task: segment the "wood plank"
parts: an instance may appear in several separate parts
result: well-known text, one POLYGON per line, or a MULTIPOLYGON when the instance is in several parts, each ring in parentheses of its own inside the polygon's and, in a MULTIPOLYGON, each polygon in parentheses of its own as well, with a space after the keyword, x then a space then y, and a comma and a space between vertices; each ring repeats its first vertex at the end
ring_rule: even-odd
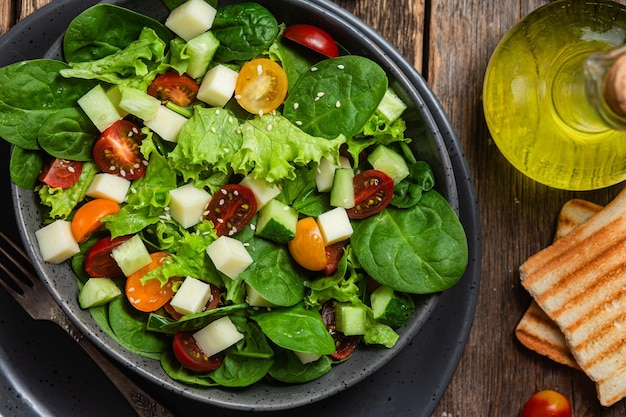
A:
POLYGON ((16 4, 18 16, 18 20, 22 20, 26 17, 42 7, 50 3, 53 0, 14 0, 16 4))
POLYGON ((14 3, 11 1, 5 1, 0 2, 0 35, 5 33, 14 25, 15 21, 15 12, 14 3))

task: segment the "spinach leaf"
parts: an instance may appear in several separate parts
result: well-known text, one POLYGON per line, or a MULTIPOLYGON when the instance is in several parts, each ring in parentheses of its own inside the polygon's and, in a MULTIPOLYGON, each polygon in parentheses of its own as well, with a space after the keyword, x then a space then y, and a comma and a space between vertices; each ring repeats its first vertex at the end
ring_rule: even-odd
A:
POLYGON ((379 65, 367 58, 358 56, 343 56, 321 61, 301 76, 285 101, 283 116, 309 134, 330 139, 342 134, 349 138, 360 132, 365 124, 376 110, 388 87, 388 80, 384 71, 379 65))
POLYGON ((147 357, 157 359, 161 353, 169 349, 171 345, 170 339, 162 334, 148 331, 146 327, 147 318, 144 314, 135 309, 126 301, 125 297, 117 297, 109 303, 109 319, 110 327, 121 342, 123 346, 127 347, 132 351, 137 352, 147 357))
POLYGON ((351 244, 353 251, 364 270, 377 281, 399 291, 417 294, 433 293, 444 290, 454 285, 461 277, 466 267, 468 259, 468 247, 464 230, 456 215, 445 199, 434 189, 423 195, 418 204, 408 209, 398 209, 390 206, 383 212, 360 221, 353 222, 354 233, 351 238, 351 244))
POLYGON ((12 181, 19 187, 23 189, 30 190, 34 189, 36 185, 40 183, 38 179, 39 174, 43 168, 44 164, 43 156, 42 152, 25 150, 19 147, 14 147, 12 151, 9 166, 9 170, 12 181))
POLYGON ((434 173, 430 165, 425 161, 418 161, 406 143, 400 143, 399 146, 409 167, 409 175, 402 181, 394 186, 394 194, 390 204, 399 208, 408 208, 416 204, 421 198, 424 192, 428 191, 434 187, 435 181, 434 173))
POLYGON ((77 100, 95 85, 94 81, 76 80, 66 80, 58 74, 60 70, 68 68, 68 65, 60 61, 47 59, 37 59, 13 64, 0 68, 0 136, 8 142, 28 150, 39 150, 38 137, 39 129, 50 116, 60 110, 68 108, 77 107, 77 100))
POLYGON ((267 337, 278 346, 286 349, 323 355, 330 354, 335 351, 335 345, 332 337, 326 327, 318 310, 313 308, 307 309, 302 302, 292 307, 279 309, 254 314, 250 317, 257 322, 267 337))
POLYGON ((41 148, 49 154, 57 158, 81 161, 93 160, 93 146, 100 133, 91 121, 81 109, 75 107, 60 110, 49 117, 41 127, 38 137, 38 141, 41 148))
POLYGON ((267 240, 259 238, 253 238, 248 241, 249 245, 247 248, 254 262, 238 276, 252 287, 265 299, 278 306, 292 306, 302 300, 304 296, 304 283, 305 277, 289 253, 286 246, 275 244, 267 240))
POLYGON ((287 383, 302 383, 312 381, 322 376, 331 370, 332 362, 328 356, 322 356, 316 361, 307 364, 303 364, 292 351, 279 349, 275 356, 274 364, 268 373, 276 380, 287 383))
POLYGON ((63 52, 65 61, 70 63, 97 60, 120 51, 139 38, 140 34, 145 27, 153 29, 161 40, 168 44, 173 38, 172 32, 162 23, 149 17, 122 7, 110 4, 96 4, 75 17, 70 23, 63 40, 63 52))
POLYGON ((222 307, 198 313, 186 315, 180 319, 176 320, 154 313, 150 313, 146 327, 151 331, 174 334, 181 331, 195 331, 204 327, 219 318, 237 311, 242 310, 248 307, 246 304, 236 304, 222 307))
POLYGON ((268 49, 279 33, 279 26, 274 16, 262 5, 252 2, 247 2, 225 6, 217 11, 211 30, 221 43, 215 54, 214 60, 223 63, 231 61, 250 60, 268 49))

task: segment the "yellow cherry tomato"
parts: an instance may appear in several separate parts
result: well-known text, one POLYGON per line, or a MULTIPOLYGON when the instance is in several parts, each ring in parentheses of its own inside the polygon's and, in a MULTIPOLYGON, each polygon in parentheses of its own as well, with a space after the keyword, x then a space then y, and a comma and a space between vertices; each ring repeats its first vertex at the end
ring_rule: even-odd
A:
POLYGON ((101 221, 104 217, 118 213, 120 209, 119 204, 111 200, 103 198, 99 198, 90 201, 81 206, 75 213, 71 221, 71 227, 72 233, 76 241, 80 243, 87 239, 90 234, 99 229, 102 225, 101 221))
POLYGON ((327 263, 326 254, 323 237, 315 219, 311 217, 306 217, 297 222, 295 238, 288 242, 288 247, 291 255, 298 264, 306 269, 313 271, 320 271, 325 269, 327 263))
POLYGON ((263 114, 271 112, 277 109, 283 102, 287 93, 288 81, 286 73, 278 63, 266 58, 259 58, 250 61, 243 65, 239 72, 236 82, 235 91, 235 97, 240 106, 252 114, 263 114))

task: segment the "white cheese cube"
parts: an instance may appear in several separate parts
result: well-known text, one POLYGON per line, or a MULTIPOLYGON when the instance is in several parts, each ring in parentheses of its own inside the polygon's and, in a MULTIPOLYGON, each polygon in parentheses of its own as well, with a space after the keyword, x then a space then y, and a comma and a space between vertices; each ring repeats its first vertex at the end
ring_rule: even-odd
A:
POLYGON ((144 121, 144 125, 151 129, 163 139, 170 142, 177 142, 178 136, 180 131, 187 122, 187 118, 163 105, 160 105, 154 118, 150 120, 144 121))
POLYGON ((44 261, 56 264, 60 264, 81 251, 79 246, 73 236, 71 229, 71 222, 63 220, 57 220, 34 232, 37 240, 40 252, 44 261))
POLYGON ((327 192, 331 190, 333 183, 335 171, 338 168, 352 168, 352 167, 348 158, 342 156, 339 158, 340 164, 336 165, 334 164, 324 157, 322 157, 318 166, 316 170, 315 176, 315 180, 317 188, 319 192, 327 192))
POLYGON ((189 0, 174 9, 173 9, 165 21, 165 26, 182 38, 187 41, 205 32, 211 28, 216 14, 216 9, 203 0, 189 0))
POLYGON ((77 103, 100 132, 105 130, 115 122, 122 119, 126 113, 121 113, 120 109, 111 100, 109 96, 102 86, 103 85, 98 84, 77 100, 77 103))
POLYGON ((190 183, 169 191, 170 197, 169 207, 172 218, 182 225, 185 229, 193 226, 200 222, 203 218, 203 214, 211 198, 211 194, 204 190, 196 187, 193 183, 190 183))
POLYGON ((269 184, 265 181, 252 178, 248 174, 239 184, 251 189, 255 197, 257 204, 257 210, 261 209, 264 206, 271 200, 280 194, 281 192, 277 185, 273 184, 269 184))
POLYGON ((216 269, 232 279, 236 279, 253 261, 242 242, 227 236, 221 236, 209 245, 206 250, 207 254, 215 265, 216 269))
POLYGON ((124 201, 131 184, 130 180, 108 173, 100 173, 95 175, 86 192, 86 195, 93 198, 107 198, 121 204, 124 201))
POLYGON ((275 304, 270 302, 259 294, 256 290, 246 283, 246 300, 247 304, 253 307, 275 307, 275 304))
POLYGON ((239 332, 228 316, 224 316, 214 321, 202 329, 194 333, 193 337, 204 354, 210 357, 228 348, 244 338, 244 335, 239 332))
POLYGON ((337 207, 318 216, 317 221, 318 225, 323 237, 325 246, 327 246, 348 239, 354 232, 345 208, 337 207))
POLYGON ((206 73, 199 88, 196 98, 214 107, 224 107, 234 94, 238 72, 237 72, 221 64, 214 67, 206 73))
POLYGON ((321 356, 322 355, 305 352, 302 352, 294 351, 294 353, 298 358, 302 364, 306 364, 314 362, 318 360, 321 356))
POLYGON ((192 277, 187 277, 180 286, 170 302, 171 306, 180 314, 187 315, 202 312, 212 296, 211 291, 210 284, 207 283, 192 277))

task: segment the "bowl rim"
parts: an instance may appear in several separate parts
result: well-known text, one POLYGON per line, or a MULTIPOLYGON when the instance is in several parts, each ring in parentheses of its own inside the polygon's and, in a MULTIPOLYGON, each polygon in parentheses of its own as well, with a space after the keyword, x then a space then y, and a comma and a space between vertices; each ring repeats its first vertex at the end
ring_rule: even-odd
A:
MULTIPOLYGON (((391 63, 397 78, 401 78, 403 83, 411 89, 410 94, 415 100, 423 120, 435 136, 446 171, 446 195, 450 204, 458 214, 460 210, 455 175, 441 130, 445 131, 454 140, 454 134, 440 105, 434 95, 421 76, 395 48, 371 28, 353 15, 333 3, 321 0, 302 1, 295 0, 288 3, 306 5, 313 8, 325 17, 343 21, 351 26, 351 31, 361 35, 370 42, 370 46, 374 47, 387 62, 391 63)), ((15 211, 21 236, 31 257, 36 260, 38 272, 53 291, 55 298, 72 319, 90 339, 125 366, 133 369, 143 376, 159 385, 163 385, 161 379, 155 377, 153 373, 147 373, 142 365, 143 358, 136 358, 129 360, 123 354, 111 349, 111 345, 98 336, 98 332, 77 315, 66 297, 62 297, 58 292, 56 284, 48 277, 56 272, 42 266, 40 256, 35 249, 34 229, 27 227, 25 214, 22 208, 24 202, 33 195, 32 191, 20 189, 12 184, 15 211)), ((169 387, 173 390, 179 390, 180 395, 227 408, 262 410, 266 411, 297 407, 314 402, 354 385, 392 359, 394 355, 347 382, 342 383, 335 389, 323 389, 312 397, 304 398, 298 396, 291 399, 287 403, 259 402, 235 404, 230 401, 217 398, 206 398, 206 388, 202 389, 205 396, 199 396, 194 390, 183 387, 169 387)), ((429 297, 425 306, 425 314, 418 323, 403 334, 395 349, 398 353, 415 337, 439 300, 439 293, 429 297)), ((122 5, 133 1, 117 1, 104 2, 122 5)), ((81 6, 90 5, 96 2, 81 2, 81 6)), ((80 0, 66 0, 78 3, 80 0)))

